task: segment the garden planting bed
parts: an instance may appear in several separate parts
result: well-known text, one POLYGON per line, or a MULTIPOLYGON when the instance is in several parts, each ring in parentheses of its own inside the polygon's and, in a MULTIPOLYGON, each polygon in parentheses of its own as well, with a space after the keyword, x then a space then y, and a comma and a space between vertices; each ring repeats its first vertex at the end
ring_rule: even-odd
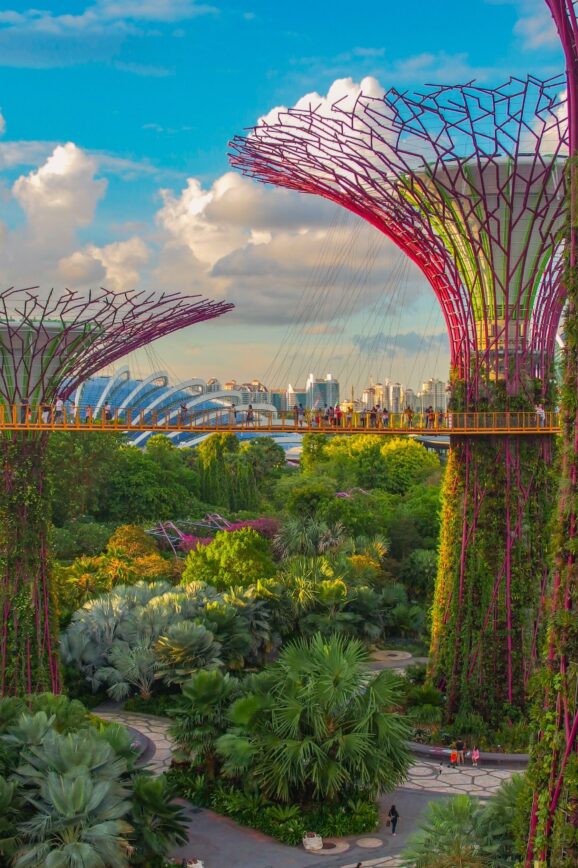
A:
MULTIPOLYGON (((490 766, 519 767, 521 771, 527 767, 529 760, 529 755, 524 753, 514 753, 488 752, 480 751, 479 767, 490 766)), ((450 754, 453 752, 451 747, 423 744, 415 742, 408 742, 409 749, 414 755, 434 761, 438 761, 449 762, 450 754)), ((466 766, 471 766, 471 760, 467 759, 466 766)))

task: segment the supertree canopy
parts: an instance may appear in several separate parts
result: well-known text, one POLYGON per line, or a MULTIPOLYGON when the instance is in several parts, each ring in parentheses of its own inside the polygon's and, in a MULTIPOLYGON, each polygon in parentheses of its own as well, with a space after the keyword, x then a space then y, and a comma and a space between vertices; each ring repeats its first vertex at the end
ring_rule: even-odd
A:
MULTIPOLYGON (((14 405, 50 405, 57 396, 66 397, 87 377, 129 352, 171 332, 220 315, 233 308, 231 304, 215 303, 174 293, 123 292, 115 293, 102 289, 83 295, 73 292, 40 294, 36 289, 16 290, 12 288, 0 293, 0 400, 6 411, 14 405)), ((1 576, 0 693, 26 693, 60 689, 49 575, 48 535, 50 518, 44 456, 48 434, 29 431, 2 434, 0 460, 3 484, 0 490, 0 566, 1 576)))
MULTIPOLYGON (((320 104, 273 112, 246 136, 233 139, 231 163, 257 179, 331 199, 364 218, 396 243, 422 270, 440 302, 450 338, 453 410, 523 410, 551 400, 550 380, 556 332, 564 297, 561 283, 566 177, 564 170, 568 151, 566 113, 560 78, 546 81, 513 79, 493 90, 473 86, 437 87, 413 95, 392 90, 380 97, 357 94, 327 106, 320 104)), ((450 715, 475 711, 490 719, 501 719, 505 709, 524 704, 526 687, 537 645, 540 601, 547 575, 546 546, 531 532, 538 520, 542 527, 551 505, 548 471, 552 446, 549 437, 488 437, 475 439, 453 437, 445 483, 440 559, 433 610, 432 675, 447 690, 450 715)))

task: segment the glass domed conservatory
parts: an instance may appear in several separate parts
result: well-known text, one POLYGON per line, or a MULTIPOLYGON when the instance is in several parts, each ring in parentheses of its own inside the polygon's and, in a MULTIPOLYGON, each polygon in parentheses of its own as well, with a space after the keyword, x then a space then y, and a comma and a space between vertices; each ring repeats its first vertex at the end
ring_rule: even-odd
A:
MULTIPOLYGON (((140 424, 155 420, 162 424, 165 420, 176 421, 179 414, 185 406, 187 417, 194 429, 195 420, 205 425, 218 416, 223 422, 223 412, 235 410, 238 419, 242 419, 250 403, 257 417, 261 413, 276 416, 276 409, 269 401, 268 391, 261 385, 228 383, 224 387, 215 379, 207 381, 195 378, 171 385, 168 374, 163 371, 156 371, 142 379, 132 377, 128 366, 123 366, 109 375, 98 375, 84 382, 69 398, 71 408, 83 415, 89 406, 95 419, 99 417, 107 402, 119 419, 127 418, 127 436, 132 444, 143 447, 154 432, 138 431, 130 432, 131 424, 140 424)), ((192 431, 167 431, 166 436, 179 446, 187 447, 195 446, 209 435, 192 431)), ((286 450, 294 449, 295 436, 286 431, 271 435, 286 450)), ((240 429, 235 433, 242 440, 263 436, 258 428, 247 430, 240 429)))

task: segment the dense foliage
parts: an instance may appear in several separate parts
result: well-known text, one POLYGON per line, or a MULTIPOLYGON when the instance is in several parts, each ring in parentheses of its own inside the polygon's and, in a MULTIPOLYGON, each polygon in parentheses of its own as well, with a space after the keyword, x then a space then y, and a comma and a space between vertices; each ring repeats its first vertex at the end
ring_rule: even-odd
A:
POLYGON ((512 779, 504 781, 494 796, 483 802, 467 795, 463 795, 430 803, 416 833, 411 836, 403 852, 403 865, 407 868, 515 868, 523 854, 524 841, 529 811, 529 784, 523 776, 515 775, 512 779))
MULTIPOLYGON (((437 580, 432 615, 431 669, 434 682, 446 692, 449 720, 474 712, 494 727, 506 720, 516 721, 525 710, 528 697, 528 682, 537 658, 537 630, 542 621, 542 589, 548 575, 548 535, 535 532, 536 524, 547 527, 553 502, 551 467, 553 445, 549 437, 456 438, 449 453, 442 500, 442 529, 437 580)), ((508 405, 499 384, 487 385, 488 408, 503 411, 508 405)), ((454 392, 459 392, 460 383, 455 383, 454 392)))
POLYGON ((124 868, 129 865, 162 866, 164 858, 173 846, 186 840, 186 822, 181 808, 171 802, 165 781, 145 776, 135 770, 136 755, 126 730, 116 725, 103 726, 89 716, 81 704, 48 694, 39 694, 25 700, 17 698, 0 699, 0 803, 3 809, 0 824, 0 858, 3 864, 18 867, 49 865, 72 868, 81 864, 98 868, 124 868))

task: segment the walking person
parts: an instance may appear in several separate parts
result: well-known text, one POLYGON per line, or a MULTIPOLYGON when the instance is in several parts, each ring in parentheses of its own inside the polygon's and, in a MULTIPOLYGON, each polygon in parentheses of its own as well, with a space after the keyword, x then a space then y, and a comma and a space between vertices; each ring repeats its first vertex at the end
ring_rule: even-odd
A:
POLYGON ((388 409, 384 406, 382 413, 382 425, 385 429, 389 427, 389 413, 388 409))
POLYGON ((246 426, 252 425, 254 428, 254 412, 251 404, 249 404, 248 407, 246 415, 246 426))
POLYGON ((404 411, 405 422, 408 429, 411 429, 414 415, 413 411, 408 405, 404 411))
POLYGON ((396 836, 396 831, 397 825, 399 818, 399 814, 397 810, 395 805, 392 805, 388 813, 388 817, 390 821, 392 834, 394 836, 396 836))
POLYGON ((41 404, 41 418, 43 424, 49 424, 51 419, 52 411, 51 405, 47 403, 41 404))
POLYGON ((27 399, 23 399, 20 408, 20 423, 25 426, 29 418, 29 403, 27 399))
POLYGON ((299 427, 303 427, 305 419, 305 410, 301 402, 298 406, 298 413, 299 427))
POLYGON ((87 424, 91 424, 93 419, 93 412, 92 407, 89 403, 85 409, 85 423, 87 424))
POLYGON ((60 396, 56 398, 55 407, 55 414, 54 418, 55 424, 60 424, 63 422, 64 412, 64 402, 60 396))
POLYGON ((473 767, 477 768, 480 758, 480 752, 478 747, 474 746, 471 756, 472 760, 472 763, 473 767))
POLYGON ((536 406, 536 414, 539 428, 545 427, 546 411, 545 413, 544 405, 540 404, 536 406))
POLYGON ((187 422, 187 405, 185 402, 181 402, 179 409, 179 426, 184 426, 187 422))
POLYGON ((108 401, 104 403, 103 411, 105 422, 107 422, 108 423, 112 421, 112 410, 109 402, 108 401))
POLYGON ((298 404, 294 404, 292 409, 293 415, 294 425, 296 429, 298 427, 299 419, 299 406, 298 404))

